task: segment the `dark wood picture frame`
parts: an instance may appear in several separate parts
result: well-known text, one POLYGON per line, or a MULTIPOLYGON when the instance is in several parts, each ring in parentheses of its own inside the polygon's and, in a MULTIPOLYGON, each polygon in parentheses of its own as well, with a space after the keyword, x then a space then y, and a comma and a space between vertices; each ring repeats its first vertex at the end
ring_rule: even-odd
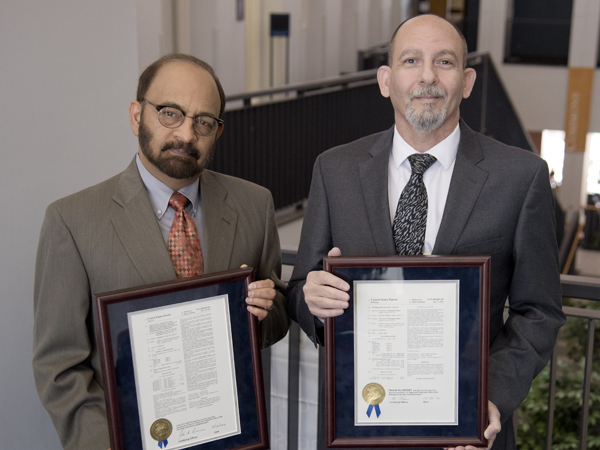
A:
MULTIPOLYGON (((351 285, 349 306, 342 316, 325 319, 325 378, 326 444, 328 448, 430 447, 454 447, 460 445, 487 446, 484 432, 488 424, 488 364, 490 273, 490 256, 394 256, 390 257, 325 257, 323 268, 346 281, 351 285), (350 389, 336 391, 336 380, 348 384, 347 376, 354 377, 354 354, 348 358, 349 346, 355 347, 346 341, 344 350, 340 349, 335 338, 355 332, 351 326, 353 315, 353 281, 357 275, 364 279, 365 270, 372 271, 368 276, 377 276, 377 268, 388 272, 386 279, 390 279, 389 268, 402 272, 402 278, 424 281, 435 280, 465 279, 466 283, 460 283, 460 306, 458 315, 459 327, 459 343, 457 359, 459 378, 458 421, 468 425, 419 425, 355 426, 354 421, 354 401, 340 405, 336 398, 345 398, 341 393, 350 389), (475 385, 475 389, 467 399, 464 385, 475 385), (475 336, 479 342, 464 342, 466 335, 475 336), (463 374, 470 374, 469 384, 463 380, 463 374), (476 349, 467 354, 465 348, 476 349), (470 361, 477 361, 477 366, 470 361)), ((354 378, 349 382, 354 390, 354 378)))
POLYGON ((254 279, 252 267, 132 288, 93 295, 93 305, 94 321, 101 360, 111 445, 111 450, 136 450, 144 448, 142 444, 130 342, 127 313, 163 306, 175 305, 186 301, 211 297, 225 293, 229 294, 229 311, 240 417, 241 434, 187 447, 192 450, 261 450, 269 448, 269 442, 258 319, 247 311, 245 302, 248 286, 254 279))

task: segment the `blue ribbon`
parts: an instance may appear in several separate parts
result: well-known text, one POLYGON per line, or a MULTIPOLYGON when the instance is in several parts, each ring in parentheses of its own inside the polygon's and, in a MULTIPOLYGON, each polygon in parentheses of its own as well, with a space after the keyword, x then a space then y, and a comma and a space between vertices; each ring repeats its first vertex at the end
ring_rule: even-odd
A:
POLYGON ((164 441, 160 441, 158 442, 158 446, 162 449, 163 447, 166 448, 168 444, 168 440, 166 438, 164 441))
POLYGON ((367 410, 367 415, 369 418, 374 408, 378 419, 381 413, 379 406, 380 405, 372 405, 370 404, 367 410))

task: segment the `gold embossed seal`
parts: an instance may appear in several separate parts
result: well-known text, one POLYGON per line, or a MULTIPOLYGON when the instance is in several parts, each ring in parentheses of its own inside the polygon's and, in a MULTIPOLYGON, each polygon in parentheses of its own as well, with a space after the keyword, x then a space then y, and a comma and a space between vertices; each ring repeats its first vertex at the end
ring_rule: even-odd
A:
POLYGON ((173 429, 171 422, 166 419, 162 418, 157 420, 151 425, 150 430, 150 434, 153 439, 160 442, 167 440, 171 434, 173 429))
POLYGON ((368 383, 363 389, 362 394, 363 398, 368 404, 373 405, 378 405, 384 400, 385 396, 385 389, 380 384, 376 383, 368 383))
POLYGON ((363 389, 362 394, 363 398, 369 405, 366 413, 368 417, 372 417, 370 416, 374 409, 377 419, 381 414, 381 410, 379 404, 384 400, 385 396, 385 389, 380 384, 376 383, 368 383, 363 389))

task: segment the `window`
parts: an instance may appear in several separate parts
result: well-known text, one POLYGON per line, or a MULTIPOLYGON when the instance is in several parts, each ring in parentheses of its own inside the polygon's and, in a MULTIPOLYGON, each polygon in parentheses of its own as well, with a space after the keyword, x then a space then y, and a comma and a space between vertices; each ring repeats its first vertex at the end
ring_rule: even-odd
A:
POLYGON ((587 194, 600 194, 600 133, 589 133, 588 136, 589 154, 587 178, 587 194))
POLYGON ((507 37, 505 51, 505 62, 512 63, 532 63, 554 65, 567 65, 569 45, 573 0, 513 0, 513 16, 507 20, 507 37))
MULTIPOLYGON (((561 130, 543 130, 542 135, 541 152, 541 156, 548 164, 553 187, 561 186, 563 180, 563 169, 565 150, 565 132, 561 130)), ((600 133, 588 133, 586 147, 586 155, 588 155, 586 161, 587 172, 586 185, 586 194, 591 195, 600 194, 600 133)))
POLYGON ((562 184, 563 176, 563 169, 565 149, 565 132, 562 130, 543 130, 542 134, 541 149, 541 156, 548 164, 552 185, 553 188, 562 184))

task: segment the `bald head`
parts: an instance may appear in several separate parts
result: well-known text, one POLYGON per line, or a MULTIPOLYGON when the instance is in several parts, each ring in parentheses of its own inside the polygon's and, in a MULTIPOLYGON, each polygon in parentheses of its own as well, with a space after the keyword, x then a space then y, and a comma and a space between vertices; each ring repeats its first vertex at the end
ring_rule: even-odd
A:
POLYGON ((207 63, 193 56, 185 54, 169 54, 162 57, 147 67, 139 77, 137 93, 137 101, 140 102, 144 99, 149 88, 160 69, 165 65, 178 62, 186 62, 202 69, 209 73, 214 80, 220 99, 220 111, 218 117, 222 117, 225 109, 226 98, 221 84, 212 67, 207 63))
POLYGON ((466 51, 464 40, 454 26, 445 20, 433 15, 423 15, 404 22, 396 31, 391 52, 390 64, 381 66, 378 70, 378 81, 382 95, 391 99, 395 114, 395 125, 400 134, 411 146, 419 151, 426 151, 447 137, 458 125, 460 114, 459 108, 462 100, 470 96, 476 77, 474 69, 465 67, 466 51))
POLYGON ((394 51, 396 42, 400 29, 408 26, 408 28, 417 27, 421 24, 426 23, 437 23, 438 26, 443 27, 451 27, 455 32, 457 36, 461 41, 462 51, 461 59, 463 68, 466 68, 468 50, 467 49, 467 44, 463 34, 455 25, 443 18, 432 14, 424 14, 406 20, 399 25, 394 32, 390 41, 388 53, 388 65, 392 66, 394 58, 394 51))

